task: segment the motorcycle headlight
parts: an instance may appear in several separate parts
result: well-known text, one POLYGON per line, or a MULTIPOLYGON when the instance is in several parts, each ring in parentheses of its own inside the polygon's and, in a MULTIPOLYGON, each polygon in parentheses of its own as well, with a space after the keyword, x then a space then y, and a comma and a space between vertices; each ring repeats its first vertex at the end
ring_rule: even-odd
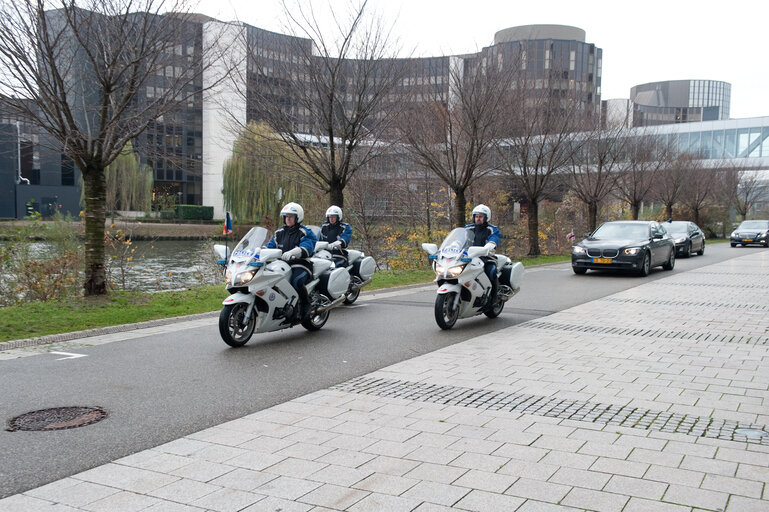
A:
POLYGON ((451 267, 445 267, 442 265, 436 263, 435 270, 436 274, 442 275, 446 275, 450 278, 456 278, 461 274, 464 269, 464 265, 459 265, 451 267))
POLYGON ((225 271, 225 279, 226 283, 228 283, 230 282, 232 277, 232 273, 228 267, 225 271))
POLYGON ((233 285, 236 286, 241 286, 245 285, 251 281, 255 275, 256 269, 239 273, 235 277, 233 285))
POLYGON ((573 254, 578 255, 580 255, 585 254, 586 251, 583 247, 579 246, 573 246, 572 249, 573 254))
POLYGON ((637 247, 633 247, 631 248, 627 248, 623 250, 623 253, 627 255, 634 255, 638 254, 641 249, 637 247))

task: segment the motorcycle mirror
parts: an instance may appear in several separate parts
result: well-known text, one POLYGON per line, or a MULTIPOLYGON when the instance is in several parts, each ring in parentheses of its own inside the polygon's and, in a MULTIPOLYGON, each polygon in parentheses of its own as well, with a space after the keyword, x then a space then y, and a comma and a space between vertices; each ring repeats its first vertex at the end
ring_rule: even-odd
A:
POLYGON ((470 247, 467 252, 467 256, 470 258, 474 258, 482 255, 486 253, 486 249, 483 247, 470 247))
POLYGON ((422 243, 422 249, 431 255, 435 254, 438 250, 438 248, 436 244, 430 243, 422 243))
POLYGON ((227 247, 224 245, 219 244, 215 244, 213 247, 214 252, 215 252, 218 257, 218 260, 223 260, 226 262, 228 255, 227 251, 227 247))

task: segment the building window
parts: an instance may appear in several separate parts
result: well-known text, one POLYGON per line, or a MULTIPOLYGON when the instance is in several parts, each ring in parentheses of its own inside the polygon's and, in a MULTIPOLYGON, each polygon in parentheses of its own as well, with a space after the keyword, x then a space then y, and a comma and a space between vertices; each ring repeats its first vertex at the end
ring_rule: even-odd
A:
POLYGON ((71 158, 65 155, 61 155, 61 186, 74 186, 75 182, 74 162, 71 158))

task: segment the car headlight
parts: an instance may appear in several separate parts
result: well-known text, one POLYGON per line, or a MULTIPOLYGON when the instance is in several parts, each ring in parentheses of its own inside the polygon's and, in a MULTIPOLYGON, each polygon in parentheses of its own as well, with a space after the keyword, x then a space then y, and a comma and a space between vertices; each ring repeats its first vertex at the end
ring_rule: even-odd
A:
POLYGON ((586 252, 585 248, 578 246, 573 246, 572 249, 573 254, 578 255, 586 254, 584 253, 586 252))
POLYGON ((730 237, 735 237, 736 239, 737 235, 736 231, 733 231, 730 235, 730 237))
POLYGON ((248 283, 252 280, 256 273, 256 269, 239 273, 235 277, 233 285, 236 286, 240 286, 244 285, 248 283))
POLYGON ((435 270, 436 274, 442 275, 446 275, 451 278, 455 278, 461 274, 464 269, 464 265, 459 265, 451 267, 445 267, 441 265, 436 263, 435 270))
POLYGON ((623 250, 623 253, 627 255, 635 255, 639 253, 641 249, 638 247, 633 247, 631 248, 627 248, 623 250))
POLYGON ((677 244, 682 243, 687 239, 683 238, 676 238, 674 241, 677 244))

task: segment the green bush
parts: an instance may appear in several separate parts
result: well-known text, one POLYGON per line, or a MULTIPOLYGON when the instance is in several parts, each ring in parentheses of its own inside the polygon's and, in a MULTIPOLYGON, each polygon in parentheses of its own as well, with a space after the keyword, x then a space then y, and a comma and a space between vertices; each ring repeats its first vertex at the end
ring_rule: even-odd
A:
POLYGON ((176 217, 180 219, 191 220, 213 220, 213 206, 183 205, 176 205, 176 217))
POLYGON ((160 213, 160 219, 170 220, 176 218, 176 212, 173 210, 161 210, 160 213))

